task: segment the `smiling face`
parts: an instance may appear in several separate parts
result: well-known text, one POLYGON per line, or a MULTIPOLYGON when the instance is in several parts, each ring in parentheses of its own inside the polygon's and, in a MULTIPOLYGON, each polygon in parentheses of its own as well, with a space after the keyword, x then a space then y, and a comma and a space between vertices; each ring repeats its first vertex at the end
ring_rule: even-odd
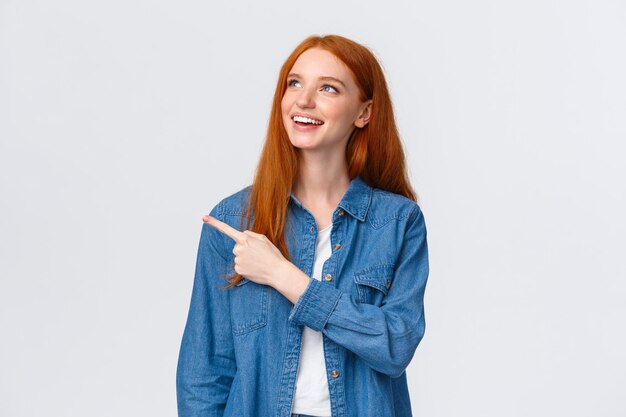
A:
POLYGON ((311 48, 302 53, 295 62, 287 78, 287 86, 281 102, 282 120, 292 145, 301 149, 345 150, 345 146, 354 128, 362 128, 368 123, 371 110, 371 99, 363 102, 359 99, 360 92, 348 67, 333 54, 320 48, 311 48))

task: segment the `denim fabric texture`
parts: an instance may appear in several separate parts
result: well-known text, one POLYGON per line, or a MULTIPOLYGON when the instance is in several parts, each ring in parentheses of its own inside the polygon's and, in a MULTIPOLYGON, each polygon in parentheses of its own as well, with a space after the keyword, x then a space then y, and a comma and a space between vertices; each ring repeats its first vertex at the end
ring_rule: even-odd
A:
MULTIPOLYGON (((360 177, 354 177, 332 216, 331 243, 332 255, 324 264, 321 282, 311 278, 307 288, 295 305, 270 286, 259 285, 245 278, 232 288, 226 289, 224 275, 233 273, 233 240, 205 223, 202 227, 190 306, 179 352, 176 380, 179 417, 290 417, 304 325, 322 332, 332 417, 407 417, 412 415, 405 371, 425 332, 424 295, 429 269, 425 221, 419 205, 405 197, 368 186, 360 177)), ((315 218, 292 194, 289 199, 285 236, 292 262, 310 277, 313 267, 318 229, 315 218)), ((249 186, 221 200, 211 211, 211 215, 239 230, 251 189, 249 186)))

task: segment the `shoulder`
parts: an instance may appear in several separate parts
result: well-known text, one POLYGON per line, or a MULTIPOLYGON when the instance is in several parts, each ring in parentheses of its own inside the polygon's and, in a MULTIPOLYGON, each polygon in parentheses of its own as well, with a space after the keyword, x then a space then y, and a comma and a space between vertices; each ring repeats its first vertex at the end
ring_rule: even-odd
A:
POLYGON ((211 211, 211 215, 221 219, 225 216, 240 216, 245 215, 252 188, 252 185, 247 185, 241 189, 223 198, 215 205, 211 211))
POLYGON ((392 220, 405 220, 409 221, 413 220, 422 214, 419 204, 405 196, 381 189, 377 188, 372 188, 372 196, 367 218, 372 227, 377 228, 381 227, 392 220))
MULTIPOLYGON (((221 199, 209 212, 210 215, 238 230, 243 230, 243 223, 252 186, 249 185, 221 199)), ((208 244, 212 244, 214 248, 224 259, 228 259, 230 255, 228 247, 234 243, 222 233, 205 223, 203 223, 202 234, 202 239, 208 244)))

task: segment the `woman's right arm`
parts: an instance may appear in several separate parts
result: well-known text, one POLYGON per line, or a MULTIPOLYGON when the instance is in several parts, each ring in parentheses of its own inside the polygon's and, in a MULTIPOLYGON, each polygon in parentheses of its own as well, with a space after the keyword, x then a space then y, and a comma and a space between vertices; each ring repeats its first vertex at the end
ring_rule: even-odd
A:
MULTIPOLYGON (((236 366, 229 311, 228 291, 223 288, 228 282, 223 278, 226 273, 230 273, 224 251, 223 237, 220 232, 207 224, 203 224, 197 256, 195 274, 189 311, 179 353, 176 377, 176 386, 179 417, 222 417, 236 370, 236 366)), ((223 221, 217 210, 218 205, 212 209, 210 215, 223 221)))

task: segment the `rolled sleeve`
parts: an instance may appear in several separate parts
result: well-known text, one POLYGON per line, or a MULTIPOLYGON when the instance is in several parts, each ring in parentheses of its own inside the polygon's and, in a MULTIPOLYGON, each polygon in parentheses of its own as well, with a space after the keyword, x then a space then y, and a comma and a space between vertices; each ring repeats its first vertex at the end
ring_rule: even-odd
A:
POLYGON ((300 297, 294 306, 289 316, 289 321, 299 324, 305 325, 316 331, 321 331, 333 312, 341 296, 342 292, 328 284, 322 282, 315 279, 311 279, 305 291, 300 297))

